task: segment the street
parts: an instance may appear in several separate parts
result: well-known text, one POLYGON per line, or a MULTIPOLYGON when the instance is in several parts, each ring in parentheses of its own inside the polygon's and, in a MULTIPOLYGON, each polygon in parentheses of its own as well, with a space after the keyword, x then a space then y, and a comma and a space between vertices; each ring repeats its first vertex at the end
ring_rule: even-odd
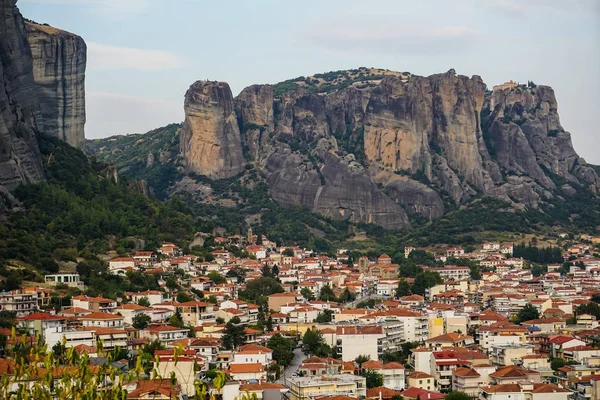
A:
POLYGON ((295 348, 293 351, 294 357, 290 364, 284 371, 280 378, 275 383, 285 384, 286 379, 292 376, 298 369, 302 362, 306 357, 303 352, 301 348, 295 348))

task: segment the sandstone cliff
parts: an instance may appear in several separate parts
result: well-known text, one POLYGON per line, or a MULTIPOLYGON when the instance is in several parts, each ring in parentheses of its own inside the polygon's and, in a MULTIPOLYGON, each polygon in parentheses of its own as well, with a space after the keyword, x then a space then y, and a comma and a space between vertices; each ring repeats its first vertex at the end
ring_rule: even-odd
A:
POLYGON ((563 179, 596 194, 600 184, 597 173, 573 149, 569 135, 560 125, 555 97, 551 88, 545 86, 527 87, 514 84, 499 86, 491 93, 480 78, 457 75, 454 70, 426 77, 380 70, 359 69, 298 78, 278 85, 254 85, 244 89, 234 101, 225 83, 197 82, 186 95, 186 121, 181 133, 183 157, 189 170, 217 178, 228 177, 240 171, 244 163, 242 148, 248 160, 256 165, 268 181, 270 196, 281 204, 303 206, 329 217, 348 219, 354 222, 372 222, 388 228, 405 228, 410 226, 407 214, 419 215, 432 220, 478 196, 487 195, 503 199, 517 207, 538 207, 546 201, 570 192, 573 188, 557 187, 555 181, 563 179))
POLYGON ((236 175, 242 171, 245 165, 242 149, 240 132, 236 115, 233 109, 233 97, 228 84, 221 82, 198 81, 191 86, 185 95, 185 121, 181 130, 180 146, 185 166, 188 171, 215 178, 228 178, 236 175))
POLYGON ((28 44, 24 22, 16 6, 16 0, 0 0, 0 190, 3 194, 0 201, 4 203, 10 201, 10 197, 2 186, 10 190, 25 182, 36 182, 44 178, 40 152, 36 141, 35 132, 43 129, 42 117, 35 89, 31 51, 28 44))
POLYGON ((87 49, 86 45, 81 37, 49 26, 27 21, 25 25, 33 59, 33 72, 43 120, 44 130, 47 134, 57 137, 74 147, 83 148, 85 143, 84 126, 86 121, 85 104, 85 76, 87 49))

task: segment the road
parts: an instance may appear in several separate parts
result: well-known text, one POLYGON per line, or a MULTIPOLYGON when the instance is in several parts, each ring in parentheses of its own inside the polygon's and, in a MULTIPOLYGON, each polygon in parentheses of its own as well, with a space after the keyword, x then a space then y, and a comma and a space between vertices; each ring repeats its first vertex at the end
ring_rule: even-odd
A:
POLYGON ((290 364, 284 371, 280 378, 275 383, 285 384, 285 380, 293 375, 298 369, 302 362, 306 357, 303 352, 301 348, 295 348, 293 351, 294 357, 290 364))

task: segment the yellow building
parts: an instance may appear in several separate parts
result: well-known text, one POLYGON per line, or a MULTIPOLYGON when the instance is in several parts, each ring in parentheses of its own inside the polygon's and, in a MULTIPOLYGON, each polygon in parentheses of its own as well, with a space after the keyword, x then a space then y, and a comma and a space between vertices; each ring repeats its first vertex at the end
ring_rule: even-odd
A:
POLYGON ((426 390, 436 390, 434 379, 434 377, 424 372, 419 371, 415 371, 408 375, 407 382, 407 387, 415 387, 426 390))

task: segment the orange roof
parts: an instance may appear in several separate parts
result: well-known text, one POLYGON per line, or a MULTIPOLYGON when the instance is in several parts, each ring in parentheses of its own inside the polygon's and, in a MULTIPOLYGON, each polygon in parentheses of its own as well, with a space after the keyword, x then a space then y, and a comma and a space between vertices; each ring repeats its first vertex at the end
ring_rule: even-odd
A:
POLYGON ((464 377, 479 377, 480 375, 477 371, 471 368, 459 367, 453 373, 454 375, 464 377))
POLYGON ((252 363, 242 364, 230 363, 229 366, 228 373, 253 373, 264 372, 264 368, 263 364, 259 363, 252 363))
POLYGON ((395 396, 401 396, 402 394, 403 393, 388 388, 386 387, 380 386, 382 387, 378 387, 372 388, 367 390, 367 398, 382 399, 390 399, 395 396))
POLYGON ((434 377, 424 372, 418 371, 413 371, 409 376, 409 378, 416 379, 423 379, 432 378, 434 377))
POLYGON ((247 354, 254 353, 271 353, 274 351, 269 348, 260 345, 254 344, 247 344, 240 347, 238 352, 237 353, 247 354))
POLYGON ((362 363, 361 368, 366 369, 382 369, 383 365, 382 366, 382 362, 375 360, 369 360, 367 361, 362 363))
POLYGON ((110 320, 123 319, 123 317, 118 315, 102 312, 92 312, 92 313, 84 315, 78 317, 78 319, 83 320, 110 320))
POLYGON ((23 317, 17 318, 21 321, 36 321, 45 320, 43 321, 50 320, 65 320, 66 318, 62 316, 50 315, 52 314, 46 313, 35 313, 23 317))
POLYGON ((427 340, 427 342, 438 342, 442 341, 453 342, 458 342, 463 341, 467 339, 473 339, 471 338, 473 337, 453 332, 452 332, 434 337, 427 340))

